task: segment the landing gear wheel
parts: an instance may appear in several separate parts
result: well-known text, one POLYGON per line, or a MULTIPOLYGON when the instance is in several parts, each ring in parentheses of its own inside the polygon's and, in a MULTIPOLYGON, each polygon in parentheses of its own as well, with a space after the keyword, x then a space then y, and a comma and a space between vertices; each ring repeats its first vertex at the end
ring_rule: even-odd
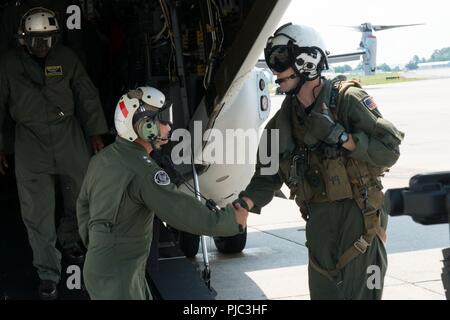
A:
POLYGON ((229 254, 243 252, 241 251, 245 248, 247 237, 247 228, 245 228, 244 232, 230 237, 214 237, 214 241, 217 248, 219 252, 229 254))

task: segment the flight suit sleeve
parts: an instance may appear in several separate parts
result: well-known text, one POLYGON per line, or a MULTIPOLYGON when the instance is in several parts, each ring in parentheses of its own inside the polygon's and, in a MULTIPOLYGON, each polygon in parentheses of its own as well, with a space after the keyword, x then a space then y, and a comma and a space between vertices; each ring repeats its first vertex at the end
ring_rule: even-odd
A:
POLYGON ((262 168, 257 165, 256 168, 255 173, 252 178, 246 189, 239 194, 239 197, 246 197, 252 200, 254 204, 254 206, 250 211, 254 213, 260 214, 263 207, 272 201, 275 192, 281 188, 283 183, 279 174, 271 175, 261 175, 260 170, 262 168))
MULTIPOLYGON (((254 207, 250 211, 254 213, 260 214, 262 207, 270 203, 274 196, 274 192, 278 191, 282 187, 283 182, 278 172, 274 174, 270 175, 263 174, 261 171, 266 166, 261 163, 258 149, 257 163, 255 167, 255 172, 250 182, 244 191, 239 194, 240 198, 245 196, 253 201, 254 207)), ((270 130, 275 128, 276 117, 274 117, 268 124, 265 129, 267 130, 267 144, 266 149, 268 150, 271 145, 271 137, 270 130)), ((270 150, 267 154, 273 154, 270 150)))
POLYGON ((348 89, 344 96, 344 100, 339 109, 340 114, 338 119, 344 119, 344 126, 351 133, 356 145, 356 149, 350 154, 350 157, 367 162, 371 165, 379 167, 390 167, 395 164, 399 157, 399 146, 405 135, 400 131, 390 122, 382 117, 373 98, 364 91, 358 88, 353 87, 348 89))
POLYGON ((195 198, 178 190, 174 184, 161 185, 156 182, 156 174, 163 172, 162 170, 141 178, 140 187, 140 200, 162 220, 179 230, 201 235, 218 236, 232 236, 239 233, 239 226, 235 220, 234 210, 230 208, 223 209, 218 212, 210 210, 203 204, 195 198))
POLYGON ((77 105, 77 114, 85 131, 88 136, 98 135, 107 133, 108 129, 101 103, 99 97, 98 92, 78 58, 74 54, 74 71, 71 85, 77 105))
POLYGON ((89 243, 88 234, 89 234, 88 229, 88 225, 90 217, 89 210, 89 204, 87 191, 86 186, 87 182, 85 181, 88 179, 84 179, 77 201, 77 207, 76 211, 77 213, 78 229, 82 242, 87 249, 89 243))
MULTIPOLYGON (((6 117, 7 111, 7 104, 9 97, 9 88, 3 64, 1 62, 0 65, 0 151, 4 151, 4 122, 6 117)), ((1 60, 3 58, 1 57, 0 57, 1 60)))

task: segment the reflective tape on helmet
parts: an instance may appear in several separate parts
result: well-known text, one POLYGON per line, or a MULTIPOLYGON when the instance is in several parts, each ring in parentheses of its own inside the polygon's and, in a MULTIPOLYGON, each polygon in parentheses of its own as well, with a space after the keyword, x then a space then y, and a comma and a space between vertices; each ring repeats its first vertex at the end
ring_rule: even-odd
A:
POLYGON ((124 101, 121 101, 119 104, 120 109, 125 119, 126 117, 127 119, 127 117, 129 113, 125 105, 124 101))

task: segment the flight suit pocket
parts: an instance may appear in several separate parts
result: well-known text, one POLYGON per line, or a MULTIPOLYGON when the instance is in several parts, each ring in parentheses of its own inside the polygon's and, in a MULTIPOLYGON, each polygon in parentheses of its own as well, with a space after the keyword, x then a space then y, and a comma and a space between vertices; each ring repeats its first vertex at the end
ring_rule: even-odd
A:
POLYGON ((343 158, 336 159, 324 159, 323 163, 324 171, 324 178, 328 200, 333 201, 352 198, 352 189, 348 178, 347 171, 343 158))
POLYGON ((317 197, 322 198, 326 197, 326 189, 322 175, 322 170, 319 165, 314 165, 310 166, 305 175, 309 186, 313 194, 317 197))
POLYGON ((383 168, 371 167, 364 162, 358 161, 351 158, 347 163, 347 172, 352 185, 354 197, 357 204, 360 209, 365 209, 368 204, 375 209, 380 209, 383 205, 384 199, 384 195, 382 191, 383 186, 378 176, 384 171, 383 168))

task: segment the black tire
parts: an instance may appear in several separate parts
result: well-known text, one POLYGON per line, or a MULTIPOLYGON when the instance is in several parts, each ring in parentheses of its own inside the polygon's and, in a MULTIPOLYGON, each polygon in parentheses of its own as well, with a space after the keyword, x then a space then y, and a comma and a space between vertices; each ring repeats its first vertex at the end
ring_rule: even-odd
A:
POLYGON ((238 253, 242 252, 245 247, 247 238, 247 229, 245 229, 243 233, 235 235, 236 236, 226 237, 214 237, 214 240, 217 250, 222 253, 229 254, 238 253))
POLYGON ((185 255, 185 256, 189 258, 193 257, 198 253, 199 249, 200 236, 189 233, 183 231, 179 231, 179 244, 180 248, 185 255))

